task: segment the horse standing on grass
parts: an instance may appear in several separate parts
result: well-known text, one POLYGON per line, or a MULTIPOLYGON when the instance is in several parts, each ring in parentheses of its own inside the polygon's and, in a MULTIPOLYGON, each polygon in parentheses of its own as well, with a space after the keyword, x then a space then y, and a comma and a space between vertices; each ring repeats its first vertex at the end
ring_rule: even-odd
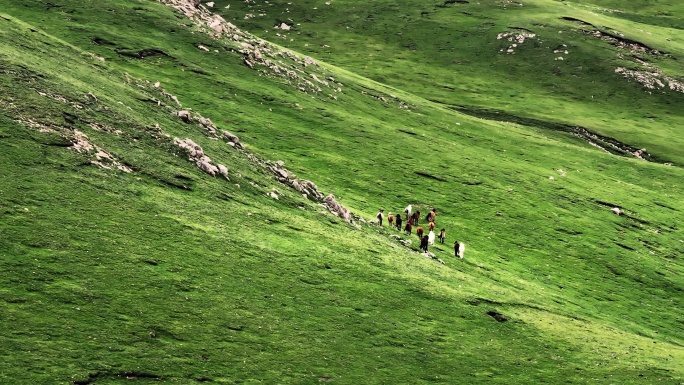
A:
POLYGON ((414 225, 418 225, 418 222, 420 217, 420 213, 421 212, 417 211, 416 212, 415 211, 411 217, 411 220, 413 224, 414 225))
POLYGON ((404 230, 405 230, 407 235, 411 235, 412 231, 412 225, 410 221, 407 221, 406 225, 404 230))
POLYGON ((404 212, 406 215, 406 216, 407 221, 410 217, 412 212, 412 207, 413 206, 409 205, 405 208, 404 212))
POLYGON ((416 230, 417 235, 421 240, 422 238, 424 233, 424 229, 422 227, 418 227, 416 230))
POLYGON ((427 218, 426 218, 428 222, 433 222, 435 221, 436 213, 436 209, 434 208, 433 207, 429 213, 428 212, 427 218))
POLYGON ((421 238, 420 249, 426 253, 428 252, 428 237, 427 235, 421 238))
POLYGON ((462 259, 464 258, 464 253, 465 247, 464 243, 456 241, 454 244, 455 256, 462 259))

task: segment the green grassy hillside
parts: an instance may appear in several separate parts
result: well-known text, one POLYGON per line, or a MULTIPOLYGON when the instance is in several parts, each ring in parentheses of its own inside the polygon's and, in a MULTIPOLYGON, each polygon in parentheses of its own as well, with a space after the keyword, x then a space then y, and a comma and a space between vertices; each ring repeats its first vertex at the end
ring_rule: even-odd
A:
POLYGON ((527 1, 492 0, 463 2, 419 1, 375 1, 370 4, 348 1, 333 1, 327 6, 317 1, 279 2, 267 1, 234 2, 216 1, 216 10, 232 22, 258 35, 384 83, 479 116, 482 108, 499 111, 503 119, 530 117, 547 122, 582 126, 592 131, 615 138, 637 148, 645 147, 653 154, 664 160, 682 164, 684 144, 681 139, 683 88, 679 92, 670 90, 665 80, 662 88, 648 89, 633 79, 614 72, 620 67, 647 72, 662 71, 660 78, 671 77, 681 82, 683 69, 679 60, 684 56, 683 7, 673 2, 625 1, 584 2, 541 0, 527 1), (593 31, 608 33, 628 42, 633 41, 661 52, 656 54, 596 37, 593 31), (272 28, 283 22, 292 26, 290 32, 272 28), (641 15, 644 20, 629 16, 641 15), (516 40, 522 34, 529 37, 516 40))
POLYGON ((684 381, 684 361, 682 187, 681 92, 649 89, 614 72, 615 66, 634 68, 636 60, 608 41, 583 33, 576 18, 614 35, 613 29, 670 55, 648 57, 666 77, 681 74, 681 7, 671 1, 644 9, 626 5, 623 13, 607 12, 616 2, 487 1, 433 5, 383 2, 221 2, 200 9, 203 17, 215 10, 238 27, 221 33, 160 2, 144 0, 99 2, 10 0, 0 12, 0 285, 0 382, 25 384, 213 383, 308 383, 375 384, 468 383, 677 384, 684 381), (447 230, 447 242, 429 248, 445 264, 417 253, 417 237, 366 224, 380 208, 396 213, 408 205, 438 209, 437 226, 447 230), (287 169, 335 197, 358 216, 351 224, 276 178, 268 161, 282 160, 287 169), (228 178, 202 172, 175 140, 192 139, 215 164, 227 165, 228 178), (538 36, 507 55, 509 42, 496 34, 528 29, 538 36), (564 43, 578 59, 554 60, 553 49, 564 43), (455 240, 466 242, 465 260, 452 257, 455 240), (628 151, 646 146, 650 161, 634 158, 628 151), (244 147, 232 146, 221 130, 238 135, 244 147), (192 121, 179 119, 178 110, 189 111, 192 121), (289 32, 272 28, 283 23, 294 26, 289 32), (392 234, 414 241, 403 247, 392 234))

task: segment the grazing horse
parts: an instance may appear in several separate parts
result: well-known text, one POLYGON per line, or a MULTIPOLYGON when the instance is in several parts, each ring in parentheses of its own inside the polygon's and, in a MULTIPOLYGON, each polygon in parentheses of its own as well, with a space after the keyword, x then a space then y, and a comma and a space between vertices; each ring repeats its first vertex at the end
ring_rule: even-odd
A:
POLYGON ((440 243, 444 243, 445 239, 445 229, 441 229, 439 236, 440 243))
POLYGON ((418 227, 416 230, 417 236, 421 239, 422 239, 424 232, 424 231, 423 227, 418 227))
POLYGON ((429 231, 433 231, 435 228, 435 224, 432 220, 430 223, 429 221, 428 227, 429 231))
POLYGON ((428 236, 428 241, 430 245, 434 245, 435 241, 435 235, 434 231, 430 230, 428 236))
POLYGON ((388 222, 390 227, 393 227, 394 225, 395 215, 390 212, 388 215, 388 222))

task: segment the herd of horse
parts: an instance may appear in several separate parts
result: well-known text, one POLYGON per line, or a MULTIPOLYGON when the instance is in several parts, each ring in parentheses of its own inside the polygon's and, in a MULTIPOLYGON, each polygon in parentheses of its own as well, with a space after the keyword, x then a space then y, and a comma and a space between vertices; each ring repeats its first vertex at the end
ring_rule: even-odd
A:
MULTIPOLYGON (((434 230, 436 226, 435 221, 437 210, 433 207, 426 216, 427 226, 429 233, 425 235, 425 230, 419 223, 421 213, 417 210, 413 211, 413 205, 409 205, 404 209, 405 223, 403 229, 406 235, 411 235, 414 227, 416 227, 416 234, 420 240, 420 249, 426 253, 428 250, 428 245, 434 245, 435 241, 435 235, 434 230)), ((390 227, 396 227, 397 231, 402 231, 402 218, 401 214, 393 214, 390 212, 387 216, 388 222, 390 227)), ((456 257, 463 258, 465 246, 462 242, 454 241, 454 252, 456 257)), ((384 210, 380 209, 376 217, 379 225, 382 226, 384 217, 384 210)), ((443 227, 439 233, 438 239, 442 244, 445 242, 446 232, 443 227)))

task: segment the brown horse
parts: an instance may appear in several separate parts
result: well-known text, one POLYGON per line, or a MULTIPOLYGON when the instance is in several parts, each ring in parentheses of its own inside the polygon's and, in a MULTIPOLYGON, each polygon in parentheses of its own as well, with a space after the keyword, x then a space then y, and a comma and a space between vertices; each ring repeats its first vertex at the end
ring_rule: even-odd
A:
POLYGON ((433 208, 429 213, 427 217, 428 222, 433 222, 435 221, 436 213, 436 209, 433 208))
POLYGON ((419 217, 420 217, 420 213, 421 212, 417 211, 416 212, 415 211, 411 217, 411 220, 413 224, 414 225, 418 225, 419 217))
POLYGON ((388 215, 388 220, 390 228, 391 227, 395 226, 394 225, 395 216, 390 212, 388 215))
POLYGON ((407 235, 410 235, 412 232, 412 225, 410 221, 407 221, 406 225, 404 229, 405 230, 407 235))
POLYGON ((429 221, 428 227, 429 231, 433 231, 435 227, 435 224, 432 220, 430 223, 429 221))
POLYGON ((418 227, 416 231, 417 235, 419 239, 422 239, 424 232, 424 231, 423 227, 418 227))

